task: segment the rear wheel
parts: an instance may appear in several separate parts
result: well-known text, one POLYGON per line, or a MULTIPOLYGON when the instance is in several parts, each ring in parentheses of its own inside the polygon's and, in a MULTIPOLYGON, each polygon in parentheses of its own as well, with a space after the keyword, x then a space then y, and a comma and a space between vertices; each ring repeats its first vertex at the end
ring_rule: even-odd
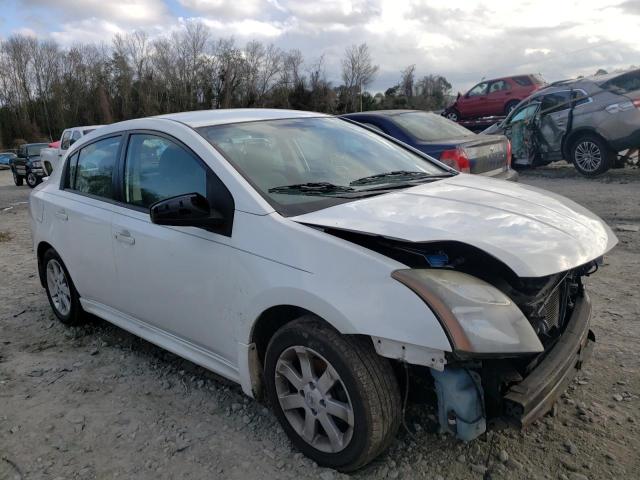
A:
POLYGON ((520 100, 511 100, 513 101, 509 101, 505 106, 504 113, 505 115, 509 115, 514 108, 518 105, 519 101, 520 100))
POLYGON ((571 148, 571 158, 576 170, 584 176, 591 177, 599 175, 607 171, 613 164, 615 160, 615 153, 609 147, 604 140, 595 135, 587 134, 581 136, 574 141, 571 148))
POLYGON ((76 324, 81 322, 83 312, 79 300, 79 296, 74 286, 70 276, 63 262, 57 253, 52 249, 48 249, 42 257, 42 266, 45 276, 45 286, 48 299, 52 309, 57 318, 62 322, 66 324, 76 324))
POLYGON ((364 339, 344 336, 327 326, 315 316, 308 315, 286 325, 275 334, 268 346, 265 361, 265 381, 270 402, 281 425, 296 447, 320 465, 346 471, 354 470, 368 463, 385 449, 393 439, 400 423, 401 410, 399 388, 389 362, 376 354, 371 344, 364 339))
POLYGON ((23 184, 23 177, 17 174, 17 172, 13 169, 12 168, 12 172, 14 183, 17 186, 22 186, 23 184))
POLYGON ((32 171, 28 171, 26 176, 26 180, 27 184, 30 188, 34 188, 36 186, 40 183, 40 178, 34 173, 32 171))

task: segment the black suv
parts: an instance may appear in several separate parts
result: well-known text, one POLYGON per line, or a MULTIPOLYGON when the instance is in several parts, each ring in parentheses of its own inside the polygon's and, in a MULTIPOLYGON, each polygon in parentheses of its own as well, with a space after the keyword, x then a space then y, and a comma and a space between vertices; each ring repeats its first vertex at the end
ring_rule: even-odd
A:
POLYGON ((45 173, 40 160, 40 151, 48 145, 47 143, 32 143, 21 145, 18 150, 17 157, 10 160, 9 164, 13 174, 14 181, 17 186, 21 186, 26 178, 27 185, 32 188, 39 184, 45 173))

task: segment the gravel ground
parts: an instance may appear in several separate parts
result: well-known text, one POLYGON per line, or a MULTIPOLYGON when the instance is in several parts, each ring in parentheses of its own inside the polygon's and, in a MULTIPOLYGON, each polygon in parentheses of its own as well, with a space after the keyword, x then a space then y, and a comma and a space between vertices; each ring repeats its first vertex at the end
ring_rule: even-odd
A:
MULTIPOLYGON (((266 406, 243 396, 239 387, 100 320, 92 319, 84 326, 70 329, 56 322, 38 280, 28 225, 28 187, 14 187, 8 171, 0 171, 0 406, 0 479, 115 478, 233 478, 244 479, 285 478, 331 480, 348 476, 318 467, 294 450, 266 406)), ((467 444, 434 433, 433 404, 411 400, 407 414, 408 433, 402 430, 388 452, 353 477, 357 479, 374 478, 481 479, 488 459, 493 478, 524 479, 640 479, 640 386, 638 346, 640 342, 640 306, 638 299, 640 276, 640 169, 615 170, 594 181, 579 177, 572 168, 560 165, 521 174, 521 181, 563 194, 594 210, 616 230, 620 243, 597 274, 587 280, 594 304, 593 328, 598 341, 592 360, 580 378, 565 392, 554 417, 548 416, 524 432, 501 431, 467 444)))

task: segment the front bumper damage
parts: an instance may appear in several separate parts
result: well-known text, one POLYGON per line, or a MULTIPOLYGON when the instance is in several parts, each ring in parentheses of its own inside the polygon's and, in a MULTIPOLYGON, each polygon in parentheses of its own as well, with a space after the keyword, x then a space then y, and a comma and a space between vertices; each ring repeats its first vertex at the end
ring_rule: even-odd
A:
MULTIPOLYGON (((596 337, 589 328, 591 313, 591 302, 586 292, 577 298, 565 330, 551 349, 543 354, 542 358, 526 377, 509 387, 502 395, 498 417, 491 419, 519 427, 526 427, 547 413, 582 367, 584 361, 590 357, 596 337)), ((438 399, 439 421, 442 430, 449 432, 466 441, 470 441, 486 431, 487 422, 485 394, 481 377, 474 369, 451 365, 445 367, 443 372, 431 371, 435 382, 438 399)))

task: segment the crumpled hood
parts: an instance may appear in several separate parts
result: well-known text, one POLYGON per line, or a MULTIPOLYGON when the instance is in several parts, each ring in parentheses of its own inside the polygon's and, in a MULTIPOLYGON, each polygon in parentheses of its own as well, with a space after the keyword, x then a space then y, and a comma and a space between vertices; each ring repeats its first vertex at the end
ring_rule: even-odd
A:
POLYGON ((616 245, 617 238, 608 226, 597 216, 569 199, 535 187, 466 174, 461 174, 454 177, 396 192, 342 204, 314 212, 289 218, 296 222, 375 235, 412 242, 456 241, 474 246, 492 255, 507 265, 520 277, 541 277, 580 266, 603 255, 616 245))

